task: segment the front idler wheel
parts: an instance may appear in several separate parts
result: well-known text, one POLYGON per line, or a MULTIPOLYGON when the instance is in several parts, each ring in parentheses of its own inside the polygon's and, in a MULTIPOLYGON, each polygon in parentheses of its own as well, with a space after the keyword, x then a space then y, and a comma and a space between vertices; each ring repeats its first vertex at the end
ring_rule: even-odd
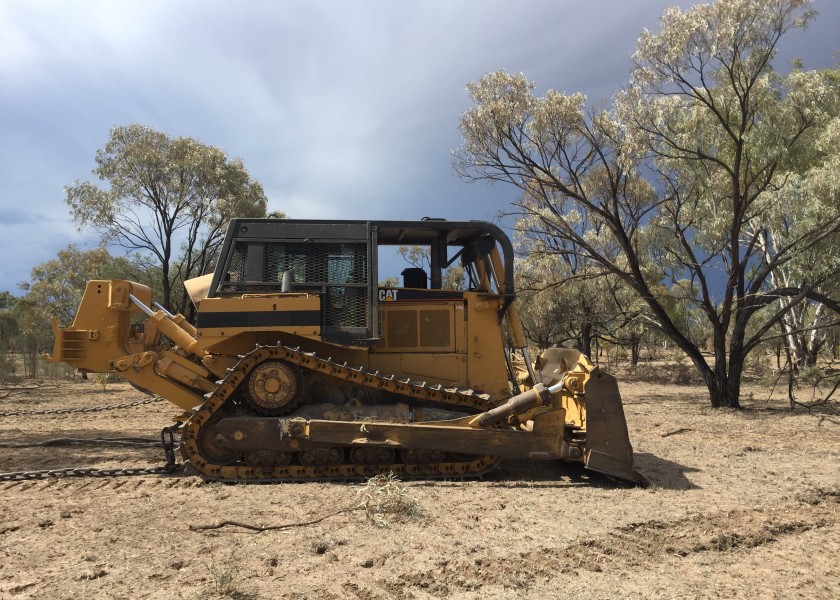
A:
POLYGON ((240 456, 239 452, 229 446, 226 439, 217 431, 216 426, 222 419, 216 418, 210 420, 199 428, 196 438, 196 442, 199 453, 204 460, 211 464, 224 466, 236 462, 240 456))

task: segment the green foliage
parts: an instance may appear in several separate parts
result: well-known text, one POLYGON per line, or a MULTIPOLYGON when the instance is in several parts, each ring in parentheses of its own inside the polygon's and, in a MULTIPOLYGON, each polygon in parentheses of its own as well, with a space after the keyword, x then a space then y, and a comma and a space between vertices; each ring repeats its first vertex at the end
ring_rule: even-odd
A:
POLYGON ((215 596, 219 598, 240 598, 245 596, 240 589, 242 584, 243 577, 239 563, 232 550, 228 558, 220 564, 213 562, 207 568, 211 579, 212 591, 215 596))
POLYGON ((420 514, 420 508, 416 499, 409 494, 404 484, 392 473, 378 475, 368 480, 366 484, 357 494, 360 502, 360 506, 364 509, 367 521, 378 527, 388 527, 393 520, 397 520, 416 517, 420 514))
POLYGON ((25 298, 17 303, 16 311, 19 324, 19 333, 16 340, 16 347, 23 360, 24 376, 30 378, 36 378, 41 354, 52 346, 52 336, 48 318, 44 314, 45 307, 25 298))
POLYGON ((0 310, 9 310, 13 309, 16 302, 17 298, 7 291, 2 291, 0 294, 0 310))
POLYGON ((102 391, 104 392, 107 390, 107 386, 110 381, 110 373, 96 373, 94 376, 94 381, 102 387, 102 391))
POLYGON ((696 369, 690 365, 678 363, 656 364, 644 363, 640 363, 630 368, 622 378, 628 381, 637 381, 649 383, 681 385, 696 385, 702 382, 696 369))
POLYGON ((19 325, 13 311, 16 299, 7 292, 2 292, 0 295, 0 320, 0 383, 4 383, 8 381, 15 372, 14 358, 11 352, 13 343, 17 336, 19 329, 19 325))
POLYGON ((568 261, 565 255, 552 253, 537 243, 526 256, 518 261, 515 276, 520 308, 519 313, 526 335, 530 341, 542 349, 554 346, 573 346, 590 355, 593 339, 607 339, 611 325, 623 310, 614 303, 616 290, 611 287, 617 281, 600 277, 589 279, 588 264, 568 261))
MULTIPOLYGON (((241 160, 228 158, 223 151, 190 138, 172 138, 161 132, 135 124, 113 128, 106 146, 97 152, 95 173, 102 185, 78 181, 65 188, 67 202, 80 229, 91 228, 100 233, 104 242, 116 244, 140 254, 160 269, 162 302, 167 308, 182 311, 188 300, 182 296, 176 300, 172 294, 176 283, 208 272, 214 264, 228 221, 234 217, 265 217, 267 201, 261 185, 251 179, 241 160)), ((282 213, 272 213, 276 217, 283 217, 282 213)))

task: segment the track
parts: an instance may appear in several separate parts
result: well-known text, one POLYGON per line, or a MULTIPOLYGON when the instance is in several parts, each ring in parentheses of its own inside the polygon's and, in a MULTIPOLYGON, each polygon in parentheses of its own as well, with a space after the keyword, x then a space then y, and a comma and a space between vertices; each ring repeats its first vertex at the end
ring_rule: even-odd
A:
POLYGON ((217 457, 212 457, 212 433, 207 431, 234 409, 237 392, 243 388, 256 367, 268 360, 281 361, 300 369, 305 378, 315 377, 326 378, 340 385, 358 386, 371 392, 395 395, 411 406, 428 403, 476 413, 492 408, 487 395, 465 390, 399 379, 332 361, 294 347, 278 346, 260 346, 243 356, 183 427, 181 447, 186 460, 206 479, 236 482, 273 482, 315 480, 358 479, 389 471, 403 478, 479 477, 493 468, 498 460, 492 456, 434 456, 435 460, 417 460, 417 454, 408 449, 400 449, 385 461, 369 461, 365 464, 354 463, 348 447, 336 446, 319 449, 317 453, 295 452, 285 456, 272 456, 273 464, 251 466, 244 461, 259 462, 259 457, 243 457, 232 464, 221 464, 217 457))

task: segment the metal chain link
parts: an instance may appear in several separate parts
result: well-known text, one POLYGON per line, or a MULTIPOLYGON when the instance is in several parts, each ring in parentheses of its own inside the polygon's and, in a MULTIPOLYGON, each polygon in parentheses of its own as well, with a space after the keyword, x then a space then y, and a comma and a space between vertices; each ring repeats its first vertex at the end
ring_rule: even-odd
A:
POLYGON ((30 416, 53 415, 75 413, 91 413, 133 407, 152 403, 164 400, 161 396, 155 396, 150 398, 144 398, 139 400, 109 405, 104 405, 91 407, 36 410, 9 412, 0 412, 0 417, 30 416))
POLYGON ((85 468, 67 468, 47 470, 0 473, 0 482, 11 481, 22 481, 43 480, 53 478, 78 477, 116 477, 146 475, 171 474, 180 466, 175 464, 156 467, 138 468, 117 468, 107 469, 85 468))
POLYGON ((159 475, 172 474, 184 465, 176 464, 174 434, 182 427, 181 423, 176 423, 172 426, 162 429, 160 437, 164 450, 166 465, 155 467, 105 468, 84 468, 72 467, 57 469, 0 473, 0 482, 13 481, 22 481, 43 480, 53 478, 78 477, 117 477, 147 475, 159 475))
POLYGON ((0 448, 6 448, 19 449, 41 447, 53 447, 79 445, 110 446, 121 446, 142 448, 143 447, 158 447, 162 446, 160 441, 141 438, 86 438, 60 437, 34 442, 0 442, 0 448))

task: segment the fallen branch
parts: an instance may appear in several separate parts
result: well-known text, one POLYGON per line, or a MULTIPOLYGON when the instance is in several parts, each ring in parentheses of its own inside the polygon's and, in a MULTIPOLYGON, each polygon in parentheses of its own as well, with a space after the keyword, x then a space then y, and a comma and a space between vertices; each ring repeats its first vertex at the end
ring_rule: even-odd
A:
POLYGON ((355 511, 363 508, 363 506, 357 505, 346 507, 328 514, 308 521, 289 523, 285 524, 261 526, 248 524, 235 521, 222 521, 216 524, 208 525, 189 525, 190 531, 202 531, 219 529, 230 526, 233 527, 238 527, 252 531, 259 532, 287 529, 297 527, 303 527, 316 524, 334 516, 344 513, 355 511))
POLYGON ((828 397, 823 399, 808 401, 801 401, 790 398, 791 406, 791 410, 795 410, 796 407, 800 407, 806 409, 810 414, 813 408, 825 408, 833 411, 837 410, 838 405, 837 401, 828 397))
POLYGON ((686 428, 682 427, 684 428, 679 428, 675 430, 667 432, 664 432, 660 434, 662 438, 682 433, 687 432, 692 430, 690 428, 686 428))

